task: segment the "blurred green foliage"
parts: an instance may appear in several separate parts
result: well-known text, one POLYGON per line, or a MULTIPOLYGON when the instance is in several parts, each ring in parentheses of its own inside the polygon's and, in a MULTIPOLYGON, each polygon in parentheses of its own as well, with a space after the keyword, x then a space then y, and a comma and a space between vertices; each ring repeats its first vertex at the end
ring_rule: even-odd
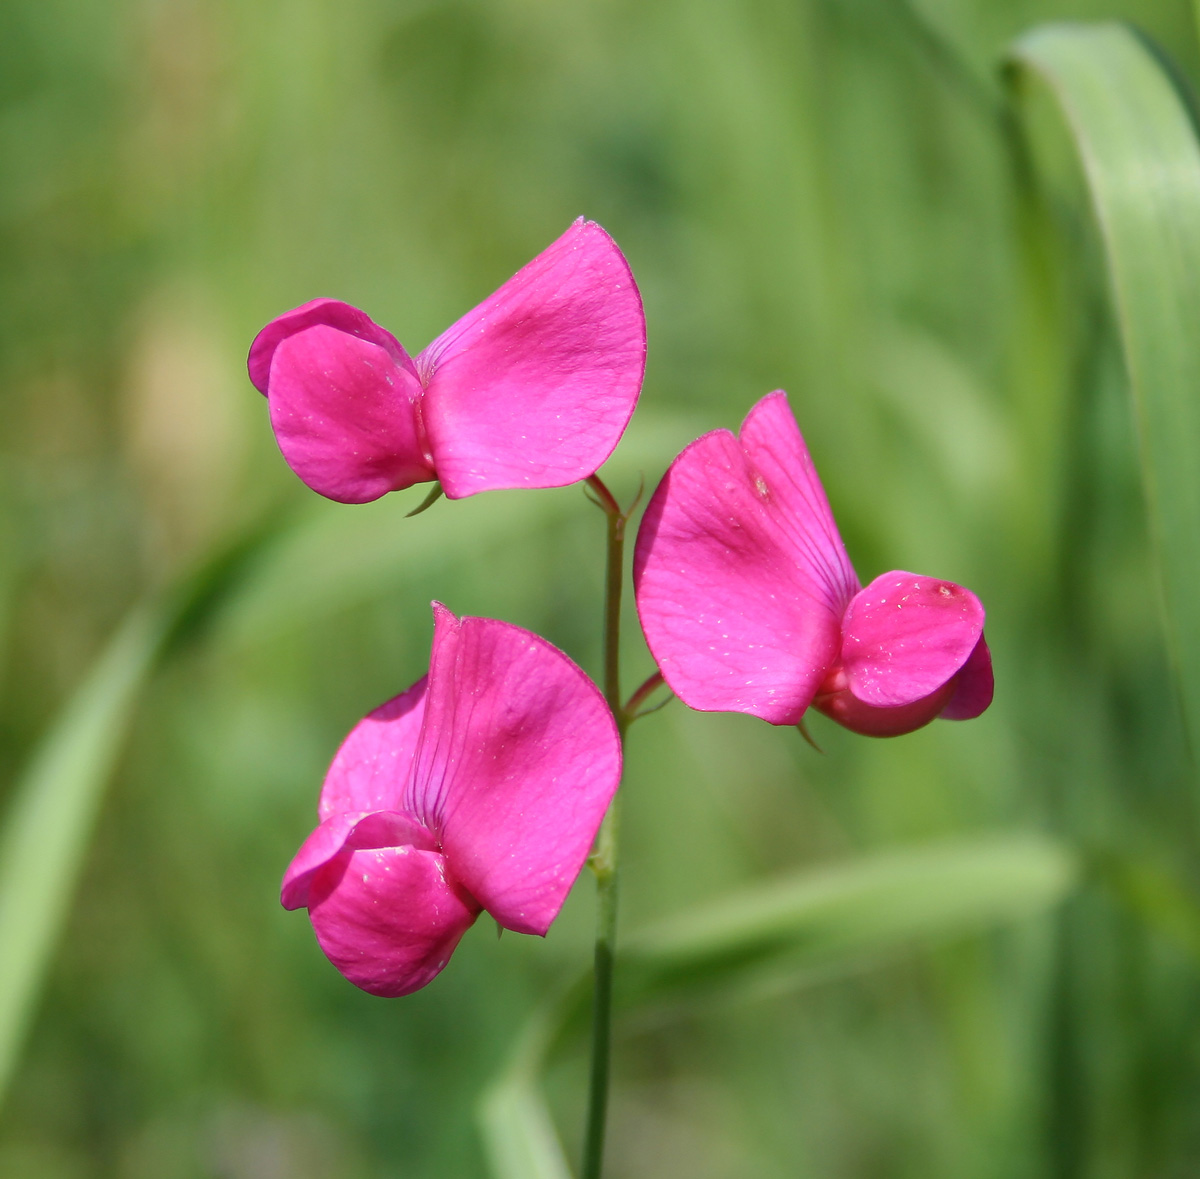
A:
MULTIPOLYGON (((474 929, 436 984, 403 1002, 376 1001, 345 984, 317 951, 304 917, 277 907, 278 876, 311 823, 323 768, 350 724, 425 668, 431 599, 535 628, 598 672, 603 521, 576 490, 485 496, 404 520, 420 488, 360 509, 317 502, 286 470, 241 363, 252 334, 273 314, 320 294, 351 300, 417 349, 584 213, 606 225, 627 252, 646 299, 651 351, 643 403, 608 477, 626 495, 704 428, 735 426, 759 395, 787 387, 861 576, 905 567, 968 584, 987 604, 998 700, 981 720, 874 743, 813 720, 822 758, 791 731, 672 706, 633 729, 626 786, 623 926, 630 932, 755 883, 886 849, 1018 829, 1049 831, 1080 851, 1087 879, 1063 912, 974 938, 886 953, 814 985, 629 1023, 618 1043, 611 1177, 1184 1179, 1200 1169, 1200 923, 1196 792, 1162 636, 1124 370, 1091 215, 1053 104, 1031 94, 1039 199, 1021 190, 998 65, 1015 36, 1047 19, 1128 17, 1152 34, 1188 79, 1200 70, 1192 12, 1184 0, 591 0, 297 0, 240 5, 228 0, 11 0, 0 7, 0 367, 6 428, 0 481, 0 817, 29 759, 126 615, 251 530, 268 529, 226 600, 154 676, 114 776, 0 1124, 0 1179, 294 1179, 483 1176, 474 1107, 525 1020, 588 955, 592 889, 584 879, 546 942, 474 929)), ((578 1126, 583 1069, 569 1052, 550 1071, 547 1091, 568 1141, 578 1126)), ((652 667, 628 612, 629 683, 652 667)))

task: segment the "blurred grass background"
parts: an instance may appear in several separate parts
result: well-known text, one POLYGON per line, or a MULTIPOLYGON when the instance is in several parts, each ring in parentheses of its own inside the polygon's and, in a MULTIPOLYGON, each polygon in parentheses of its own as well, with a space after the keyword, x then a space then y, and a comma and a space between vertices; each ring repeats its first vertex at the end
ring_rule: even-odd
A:
MULTIPOLYGON (((1021 219, 997 65, 1012 37, 1045 19, 1127 17, 1149 32, 1192 80, 1200 67, 1192 10, 1181 0, 854 0, 281 2, 12 0, 0 7, 0 388, 6 424, 0 483, 0 808, 20 768, 131 606, 264 520, 275 530, 215 619, 154 678, 103 804, 74 904, 0 1121, 0 1179, 294 1179, 483 1176, 473 1108, 518 1027, 562 974, 590 952, 591 883, 582 881, 546 943, 474 929, 436 984, 403 1002, 379 1002, 349 987, 319 955, 304 917, 277 907, 280 872, 311 825, 321 773, 348 726, 425 669, 432 599, 534 628, 598 673, 603 521, 576 489, 468 499, 405 521, 420 488, 359 509, 320 502, 286 470, 242 364, 251 337, 274 314, 320 294, 359 304, 416 351, 584 213, 606 226, 628 255, 646 300, 651 355, 641 409, 606 478, 626 496, 705 428, 733 426, 768 389, 787 387, 861 577, 904 567, 968 584, 987 604, 998 700, 981 720, 872 743, 813 719, 822 758, 791 731, 672 706, 633 730, 626 787, 623 922, 627 931, 748 882, 877 849, 1009 829, 1054 831, 1086 856, 1087 882, 1058 916, 895 956, 825 984, 628 1028, 618 1043, 611 1176, 1183 1179, 1200 1171, 1200 922, 1195 789, 1163 650, 1123 371, 1088 212, 1065 150, 1051 146, 1040 270, 1021 219)), ((564 1134, 578 1134, 581 1068, 568 1058, 549 1077, 564 1134)), ((629 686, 652 668, 629 611, 629 686)))

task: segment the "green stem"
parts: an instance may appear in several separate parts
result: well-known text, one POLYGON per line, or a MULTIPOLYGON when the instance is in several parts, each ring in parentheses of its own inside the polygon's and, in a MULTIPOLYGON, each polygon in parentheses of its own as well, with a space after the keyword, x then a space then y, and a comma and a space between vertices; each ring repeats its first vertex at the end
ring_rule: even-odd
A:
MULTIPOLYGON (((639 711, 646 700, 656 691, 666 683, 660 670, 656 670, 635 691, 625 703, 624 708, 626 726, 643 714, 639 711)), ((656 705, 647 711, 657 711, 662 705, 656 705)))
MULTIPOLYGON (((591 1073, 582 1173, 582 1179, 601 1179, 610 1076, 613 971, 615 954, 618 890, 617 852, 618 848, 619 798, 615 798, 600 828, 590 864, 597 879, 597 932, 595 941, 591 1073)), ((629 716, 621 701, 619 656, 624 537, 628 517, 599 477, 594 475, 587 481, 607 517, 607 557, 603 639, 604 649, 604 693, 615 718, 623 745, 629 716)))
POLYGON ((588 1113, 585 1137, 582 1179, 601 1179, 609 1089, 611 1048, 612 1000, 618 899, 617 846, 619 799, 614 799, 601 827, 592 864, 597 880, 597 928, 594 955, 593 1015, 588 1113))

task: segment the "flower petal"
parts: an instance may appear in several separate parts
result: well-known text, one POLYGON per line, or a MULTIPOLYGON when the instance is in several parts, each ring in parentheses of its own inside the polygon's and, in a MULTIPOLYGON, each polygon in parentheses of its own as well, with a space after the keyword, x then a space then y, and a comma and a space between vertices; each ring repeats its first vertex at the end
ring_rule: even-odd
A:
POLYGON ((326 820, 340 813, 399 809, 411 774, 425 707, 427 676, 423 676, 407 690, 374 710, 355 726, 337 751, 324 782, 318 808, 320 819, 326 820))
POLYGON ((310 834, 285 871, 281 892, 281 903, 284 908, 291 910, 309 905, 312 882, 317 872, 339 855, 363 848, 377 848, 410 843, 421 849, 431 849, 435 846, 431 834, 411 818, 393 811, 370 812, 340 813, 324 821, 310 834))
POLYGON ((876 737, 892 737, 906 734, 925 726, 942 714, 944 708, 954 695, 956 685, 953 679, 929 695, 907 704, 894 707, 878 707, 863 702, 854 695, 847 685, 845 673, 840 669, 824 683, 814 699, 813 706, 843 726, 860 735, 876 737))
POLYGON ((508 623, 480 618, 459 619, 435 602, 435 632, 424 727, 407 810, 437 834, 452 875, 504 926, 517 932, 544 934, 557 914, 583 864, 620 778, 621 752, 614 719, 597 687, 566 655, 540 637, 508 623))
POLYGON ((500 488, 541 488, 567 485, 591 475, 612 453, 636 406, 645 364, 645 322, 639 292, 623 255, 603 228, 582 219, 471 312, 454 324, 416 358, 427 388, 424 413, 437 474, 449 499, 500 488))
POLYGON ((420 433, 420 383, 406 356, 397 357, 392 349, 321 322, 281 339, 273 350, 267 386, 271 420, 281 452, 296 474, 313 490, 342 503, 361 503, 435 477, 420 433))
POLYGON ((478 915, 479 907, 447 876, 444 856, 407 845, 358 850, 330 862, 316 877, 311 888, 310 918, 319 944, 333 965, 351 982, 376 996, 397 997, 422 988, 443 969, 456 945, 478 915))
POLYGON ((860 586, 842 540, 816 469, 789 405, 785 391, 778 390, 761 399, 749 412, 739 433, 739 442, 755 470, 755 490, 778 527, 782 530, 794 558, 819 587, 823 599, 840 613, 860 586))
POLYGON ((372 321, 366 313, 344 302, 326 298, 320 298, 308 302, 274 319, 261 330, 252 343, 247 360, 248 373, 253 384, 264 395, 268 395, 271 364, 276 349, 283 340, 310 327, 322 324, 381 346, 402 366, 415 370, 404 348, 390 333, 372 321))
POLYGON ((875 579, 852 600, 844 617, 841 661, 850 691, 858 700, 876 707, 900 707, 924 698, 941 688, 964 667, 982 636, 985 610, 972 592, 953 583, 894 570, 875 579))
POLYGON ((955 720, 974 719, 989 707, 993 699, 994 685, 991 656, 985 639, 982 635, 958 676, 955 693, 939 715, 942 719, 955 720))
POLYGON ((670 687, 693 709, 742 711, 780 725, 797 723, 840 651, 842 610, 858 585, 812 462, 782 392, 762 399, 747 417, 739 439, 723 429, 701 437, 678 455, 652 498, 639 531, 634 566, 638 610, 647 641, 670 687))

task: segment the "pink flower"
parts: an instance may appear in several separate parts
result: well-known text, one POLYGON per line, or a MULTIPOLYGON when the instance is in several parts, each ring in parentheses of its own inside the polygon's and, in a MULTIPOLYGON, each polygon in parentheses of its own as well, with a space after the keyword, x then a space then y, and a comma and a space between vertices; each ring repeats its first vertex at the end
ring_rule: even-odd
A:
POLYGON ((302 846, 284 875, 281 899, 287 909, 307 907, 318 942, 330 961, 351 982, 375 995, 400 996, 426 985, 442 970, 461 937, 484 908, 506 929, 545 936, 586 858, 621 775, 621 750, 613 717, 596 686, 564 653, 534 634, 501 621, 455 616, 435 602, 435 627, 429 675, 361 720, 341 746, 327 774, 319 802, 320 824, 302 846))
POLYGON ((310 488, 336 501, 359 504, 420 482, 438 479, 450 499, 496 489, 561 487, 592 475, 614 450, 635 408, 645 366, 645 322, 639 293, 624 256, 602 228, 580 218, 567 232, 414 358, 361 310, 331 299, 316 299, 272 321, 256 336, 247 359, 251 382, 267 396, 272 426, 285 460, 310 488))
POLYGON ((738 436, 721 429, 697 439, 675 459, 648 506, 637 540, 634 571, 639 616, 651 649, 669 686, 687 705, 703 711, 742 711, 776 724, 797 724, 810 704, 855 732, 880 737, 910 732, 936 718, 967 719, 981 714, 992 701, 993 684, 990 655, 983 636, 984 610, 975 595, 956 584, 905 572, 888 572, 861 588, 837 529, 823 489, 783 392, 774 392, 751 409, 738 436))

